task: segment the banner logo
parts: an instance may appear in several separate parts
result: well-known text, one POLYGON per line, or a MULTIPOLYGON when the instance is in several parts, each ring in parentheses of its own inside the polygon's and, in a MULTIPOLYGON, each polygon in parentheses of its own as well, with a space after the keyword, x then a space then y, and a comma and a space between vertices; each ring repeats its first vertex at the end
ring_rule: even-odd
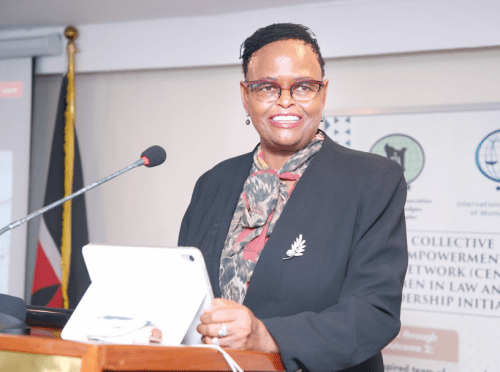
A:
POLYGON ((408 184, 415 180, 419 176, 423 169, 425 161, 425 156, 421 145, 413 138, 403 134, 392 134, 382 138, 375 143, 370 150, 371 153, 377 154, 386 157, 399 163, 403 169, 405 178, 408 184))
MULTIPOLYGON (((496 182, 500 182, 500 129, 496 130, 489 134, 481 141, 476 150, 475 159, 477 167, 484 176, 496 182)), ((497 190, 500 190, 500 186, 497 186, 497 190)))

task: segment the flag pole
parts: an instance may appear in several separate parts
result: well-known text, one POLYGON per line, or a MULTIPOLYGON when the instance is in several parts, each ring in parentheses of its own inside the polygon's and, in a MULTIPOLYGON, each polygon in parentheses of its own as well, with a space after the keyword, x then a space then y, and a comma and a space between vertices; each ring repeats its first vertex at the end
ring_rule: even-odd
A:
MULTIPOLYGON (((65 35, 68 40, 67 48, 68 56, 68 66, 67 77, 68 81, 66 98, 67 107, 65 113, 64 144, 64 195, 65 197, 73 193, 74 164, 75 150, 75 79, 74 68, 76 48, 74 41, 78 36, 78 32, 72 25, 65 28, 65 35)), ((62 287, 63 307, 69 309, 68 285, 70 272, 72 232, 72 223, 71 219, 72 213, 72 199, 63 204, 62 230, 61 245, 61 258, 62 278, 61 283, 62 287)))

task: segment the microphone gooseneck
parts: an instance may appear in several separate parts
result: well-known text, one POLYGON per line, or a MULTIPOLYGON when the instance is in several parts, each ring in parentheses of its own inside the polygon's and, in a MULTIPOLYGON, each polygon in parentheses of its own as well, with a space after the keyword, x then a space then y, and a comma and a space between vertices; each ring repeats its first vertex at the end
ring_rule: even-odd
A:
POLYGON ((130 170, 140 166, 145 165, 148 167, 153 167, 162 164, 166 158, 166 152, 162 147, 154 145, 150 147, 141 154, 141 158, 129 166, 102 179, 86 187, 79 190, 74 193, 40 209, 37 211, 23 218, 13 222, 0 230, 0 235, 15 228, 37 216, 46 212, 61 204, 98 186, 130 170))

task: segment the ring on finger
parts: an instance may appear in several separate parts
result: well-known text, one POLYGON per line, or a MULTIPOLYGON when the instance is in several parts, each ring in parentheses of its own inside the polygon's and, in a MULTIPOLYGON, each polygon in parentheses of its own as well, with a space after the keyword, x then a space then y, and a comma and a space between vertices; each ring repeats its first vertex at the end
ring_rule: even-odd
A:
POLYGON ((212 342, 213 345, 219 346, 220 344, 219 345, 219 341, 218 337, 213 337, 212 342))
POLYGON ((227 328, 226 324, 224 323, 222 323, 222 325, 220 329, 219 328, 218 333, 219 337, 224 337, 228 335, 227 328))

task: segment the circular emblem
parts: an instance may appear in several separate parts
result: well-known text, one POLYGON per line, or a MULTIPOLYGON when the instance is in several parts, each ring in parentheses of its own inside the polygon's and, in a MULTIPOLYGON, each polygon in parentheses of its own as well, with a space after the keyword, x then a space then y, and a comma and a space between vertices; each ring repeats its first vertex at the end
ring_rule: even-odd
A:
POLYGON ((500 182, 500 129, 487 135, 480 143, 477 148, 475 156, 476 164, 482 174, 493 181, 500 182))
POLYGON ((425 158, 423 150, 420 144, 413 138, 403 134, 392 134, 382 138, 375 143, 370 150, 370 152, 383 156, 395 161, 401 165, 403 169, 405 178, 408 184, 417 178, 420 174, 424 166, 425 158))

